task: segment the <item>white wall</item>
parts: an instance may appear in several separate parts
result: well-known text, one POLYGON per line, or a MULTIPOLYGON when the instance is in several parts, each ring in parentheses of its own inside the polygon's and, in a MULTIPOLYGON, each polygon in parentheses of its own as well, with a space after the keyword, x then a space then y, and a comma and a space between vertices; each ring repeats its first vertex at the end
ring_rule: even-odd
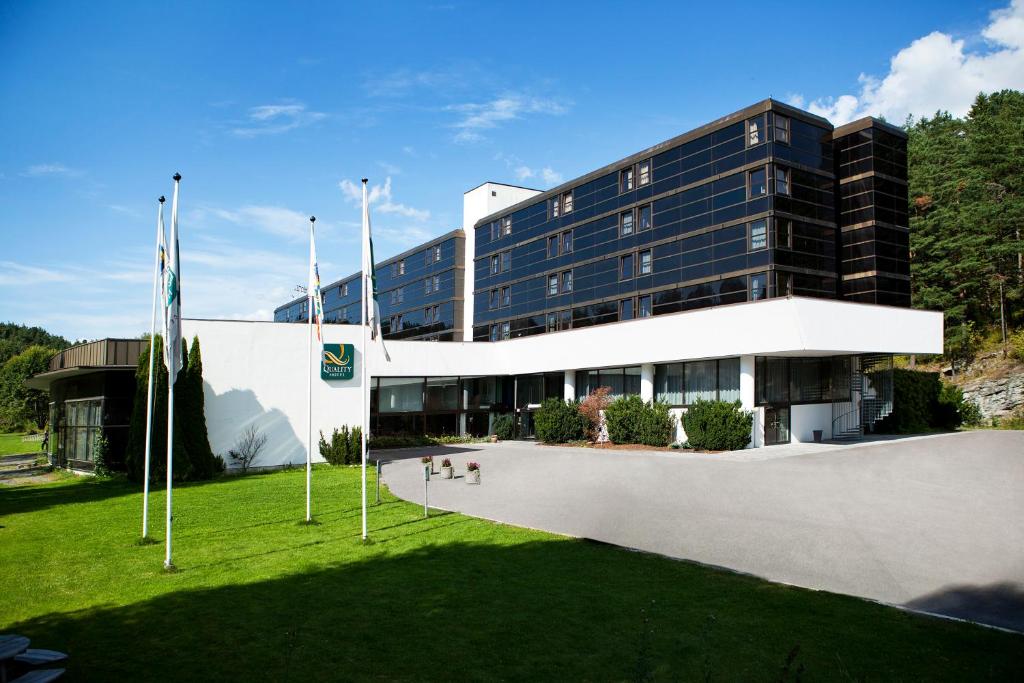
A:
POLYGON ((489 182, 464 193, 463 228, 465 235, 465 247, 464 274, 465 280, 464 297, 464 341, 472 341, 473 314, 475 279, 474 257, 475 253, 475 223, 484 217, 537 195, 541 191, 532 189, 489 182))
POLYGON ((813 430, 819 429, 823 431, 823 439, 832 439, 832 403, 816 404, 792 405, 790 409, 790 420, 791 442, 802 443, 813 441, 813 430))

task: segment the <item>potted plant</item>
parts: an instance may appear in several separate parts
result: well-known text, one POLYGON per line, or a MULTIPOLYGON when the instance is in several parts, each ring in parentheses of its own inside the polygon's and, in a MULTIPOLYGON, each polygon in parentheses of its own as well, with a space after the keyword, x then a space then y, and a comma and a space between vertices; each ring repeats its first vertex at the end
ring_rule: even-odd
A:
POLYGON ((469 461, 466 466, 467 470, 466 481, 469 484, 480 484, 480 467, 478 463, 473 461, 469 461))
POLYGON ((434 465, 432 456, 423 456, 421 459, 421 463, 425 465, 429 465, 430 471, 431 474, 435 474, 434 465))
POLYGON ((443 458, 441 468, 441 473, 442 479, 454 479, 454 469, 451 462, 450 458, 443 458))

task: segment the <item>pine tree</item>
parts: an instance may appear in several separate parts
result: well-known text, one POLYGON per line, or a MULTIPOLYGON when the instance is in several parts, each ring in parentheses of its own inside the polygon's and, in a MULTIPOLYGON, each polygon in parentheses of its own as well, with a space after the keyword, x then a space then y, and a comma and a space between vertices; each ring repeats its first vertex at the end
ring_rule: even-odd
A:
POLYGON ((182 389, 182 424, 184 431, 185 444, 188 455, 190 479, 210 479, 216 472, 216 460, 209 443, 205 414, 205 404, 203 386, 201 351, 198 337, 194 337, 188 357, 188 369, 182 389))
MULTIPOLYGON (((167 391, 168 375, 162 356, 163 340, 158 334, 155 339, 156 356, 154 360, 154 394, 151 445, 150 477, 152 482, 163 481, 166 475, 167 437, 167 391)), ((140 354, 136 372, 136 388, 129 430, 128 445, 126 449, 126 468, 129 479, 141 482, 144 475, 145 441, 148 381, 149 353, 148 347, 140 354)), ((175 384, 175 399, 174 476, 176 480, 186 479, 190 469, 187 454, 181 415, 183 403, 180 397, 183 381, 184 367, 175 384)))

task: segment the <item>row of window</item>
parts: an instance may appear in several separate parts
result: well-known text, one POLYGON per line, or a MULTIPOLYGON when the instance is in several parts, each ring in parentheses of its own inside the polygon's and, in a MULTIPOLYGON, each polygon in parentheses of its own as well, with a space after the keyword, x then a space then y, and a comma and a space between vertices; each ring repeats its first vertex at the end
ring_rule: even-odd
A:
MULTIPOLYGON (((440 243, 425 250, 424 255, 425 264, 428 265, 441 261, 442 250, 440 243)), ((406 263, 405 259, 401 259, 391 263, 391 276, 394 278, 405 274, 406 270, 406 263)), ((342 295, 347 295, 347 284, 345 290, 342 295)))

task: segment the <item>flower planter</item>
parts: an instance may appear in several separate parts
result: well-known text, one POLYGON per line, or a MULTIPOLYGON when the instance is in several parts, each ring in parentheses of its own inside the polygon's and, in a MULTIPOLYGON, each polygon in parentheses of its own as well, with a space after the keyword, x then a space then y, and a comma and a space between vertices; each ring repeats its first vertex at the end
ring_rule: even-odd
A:
POLYGON ((490 436, 490 439, 491 443, 497 443, 498 441, 498 436, 495 434, 494 434, 490 436))
POLYGON ((467 484, 480 484, 480 470, 473 470, 471 471, 467 471, 466 476, 466 480, 467 484))
POLYGON ((454 479, 454 468, 451 466, 442 466, 440 469, 442 479, 454 479))

